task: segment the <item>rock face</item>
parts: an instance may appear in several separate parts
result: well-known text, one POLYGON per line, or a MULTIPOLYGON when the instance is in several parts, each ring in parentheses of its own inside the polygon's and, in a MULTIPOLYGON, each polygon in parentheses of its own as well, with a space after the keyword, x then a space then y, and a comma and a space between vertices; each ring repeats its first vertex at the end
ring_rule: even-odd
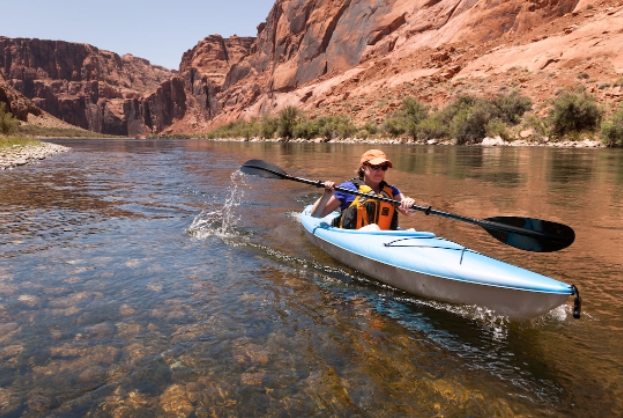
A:
POLYGON ((7 111, 12 113, 18 120, 26 121, 29 113, 38 116, 42 114, 41 110, 31 101, 26 97, 14 89, 5 79, 0 72, 0 103, 5 103, 7 111))
POLYGON ((243 57, 249 55, 255 38, 235 37, 225 39, 218 35, 211 35, 183 55, 179 72, 152 65, 146 60, 128 55, 121 56, 89 45, 34 39, 12 39, 0 36, 0 78, 0 97, 18 117, 26 121, 26 114, 43 110, 70 124, 100 133, 133 136, 161 132, 183 119, 188 126, 203 126, 222 109, 214 98, 221 90, 232 67, 243 57), (20 103, 15 94, 22 98, 20 103))
MULTIPOLYGON (((430 50, 437 48, 437 66, 444 71, 426 71, 426 65, 418 76, 432 78, 432 73, 439 72, 433 80, 439 82, 454 78, 462 69, 443 47, 447 45, 482 45, 494 41, 498 43, 506 36, 519 36, 568 14, 577 6, 578 0, 513 0, 502 2, 491 0, 346 0, 277 0, 265 22, 258 26, 258 36, 250 54, 233 67, 227 77, 222 91, 215 96, 220 111, 210 123, 214 126, 242 117, 257 116, 263 113, 276 111, 289 104, 310 109, 320 108, 330 100, 329 96, 338 96, 336 89, 341 86, 347 96, 341 95, 335 100, 343 100, 354 93, 353 88, 362 86, 362 80, 356 75, 374 66, 377 72, 387 67, 383 60, 398 60, 409 55, 430 54, 430 50)), ((393 78, 406 71, 397 68, 388 78, 393 78)), ((371 91, 358 93, 371 95, 375 91, 371 91)))
POLYGON ((175 123, 179 121, 183 129, 199 130, 206 126, 223 108, 223 104, 216 100, 217 95, 232 82, 227 79, 237 73, 237 64, 245 57, 252 53, 255 40, 253 37, 239 37, 223 38, 219 35, 211 35, 199 42, 193 49, 186 51, 183 55, 180 66, 179 75, 170 80, 178 88, 176 97, 184 98, 184 102, 177 102, 174 123, 152 124, 151 128, 156 132, 167 131, 172 133, 175 129, 175 123))
POLYGON ((92 131, 126 136, 129 132, 124 111, 126 102, 139 98, 144 94, 154 91, 160 84, 174 75, 172 71, 152 65, 146 60, 127 55, 122 56, 106 51, 100 50, 90 45, 34 39, 15 39, 0 37, 0 72, 12 88, 31 100, 37 107, 69 123, 92 131))

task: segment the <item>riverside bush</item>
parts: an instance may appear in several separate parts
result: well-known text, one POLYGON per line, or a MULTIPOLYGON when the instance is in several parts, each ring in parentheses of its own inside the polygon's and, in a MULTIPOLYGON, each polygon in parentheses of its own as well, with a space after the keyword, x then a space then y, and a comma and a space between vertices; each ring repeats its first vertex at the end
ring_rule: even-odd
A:
POLYGON ((424 105, 412 97, 407 97, 403 99, 401 109, 389 115, 386 119, 384 125, 384 130, 394 137, 407 133, 412 139, 417 139, 417 125, 428 117, 429 110, 429 106, 424 105))
POLYGON ((352 122, 348 116, 344 115, 336 115, 332 116, 320 117, 317 120, 319 131, 319 135, 326 140, 336 139, 340 138, 342 139, 354 136, 358 129, 352 122))
POLYGON ((493 138, 498 137, 502 138, 504 141, 508 141, 511 139, 511 135, 505 123, 499 118, 492 118, 485 126, 485 130, 487 137, 493 138))
POLYGON ((16 132, 20 123, 18 119, 14 118, 12 113, 6 111, 6 103, 2 102, 0 105, 0 133, 6 135, 10 135, 16 132))
POLYGON ((436 117, 436 114, 419 123, 417 127, 417 138, 423 140, 446 138, 449 136, 449 131, 448 126, 444 123, 440 117, 436 117))
MULTIPOLYGON (((327 140, 350 137, 358 132, 358 127, 353 124, 349 117, 345 115, 325 116, 312 119, 295 107, 289 106, 280 111, 277 116, 265 115, 260 119, 255 118, 248 121, 241 120, 233 122, 210 131, 207 135, 208 139, 227 138, 246 138, 261 137, 267 139, 273 138, 277 135, 284 138, 303 138, 308 140, 321 137, 327 140)), ((367 129, 373 129, 371 125, 366 125, 367 129)))
POLYGON ((568 133, 587 131, 594 131, 599 125, 602 115, 602 109, 597 105, 593 96, 586 93, 577 93, 565 92, 551 102, 553 106, 549 113, 548 117, 552 133, 557 136, 562 136, 568 133))
POLYGON ((538 116, 534 115, 527 115, 525 123, 528 127, 533 129, 536 133, 542 137, 549 136, 551 134, 550 125, 547 119, 544 119, 538 116))
POLYGON ((496 116, 494 106, 488 101, 481 99, 477 99, 469 106, 462 106, 454 116, 451 121, 450 128, 451 135, 458 141, 458 144, 464 144, 470 141, 474 142, 484 138, 486 135, 486 127, 490 120, 496 116))
POLYGON ((296 107, 292 106, 287 106, 279 112, 278 119, 278 127, 277 131, 280 137, 289 139, 294 136, 294 129, 298 121, 300 111, 296 107))
POLYGON ((265 139, 270 139, 274 137, 278 129, 279 123, 278 119, 270 115, 266 114, 262 116, 260 125, 259 136, 265 139))
POLYGON ((293 134, 295 138, 302 138, 308 140, 318 137, 320 129, 317 121, 303 117, 298 120, 293 129, 293 134))
POLYGON ((516 91, 506 95, 499 95, 491 101, 496 110, 495 113, 497 118, 509 125, 516 125, 520 122, 521 118, 525 112, 531 110, 532 106, 532 101, 527 97, 519 95, 516 91))
POLYGON ((295 107, 289 106, 280 111, 277 116, 265 115, 259 120, 233 122, 209 132, 207 138, 241 138, 262 137, 268 139, 273 138, 277 135, 284 138, 301 138, 305 139, 322 138, 326 140, 341 139, 352 137, 368 138, 372 136, 380 136, 384 133, 394 137, 407 133, 411 138, 424 140, 448 138, 456 138, 459 144, 478 141, 488 135, 501 136, 506 140, 510 139, 510 134, 506 126, 517 124, 525 111, 531 108, 531 100, 516 93, 506 95, 500 95, 490 99, 477 98, 470 96, 460 96, 444 109, 431 111, 429 106, 425 105, 410 96, 404 99, 400 109, 389 115, 380 128, 376 123, 369 121, 363 126, 356 126, 347 115, 322 116, 312 119, 295 107))
POLYGON ((623 105, 620 105, 616 111, 601 125, 601 132, 602 140, 606 145, 610 147, 615 146, 623 146, 623 105))
POLYGON ((243 120, 237 120, 239 121, 232 122, 218 128, 212 131, 208 135, 208 139, 225 138, 243 138, 243 137, 248 139, 249 135, 252 136, 250 131, 251 123, 243 120))
POLYGON ((506 140, 510 139, 510 134, 506 126, 518 124, 523 114, 532 107, 532 101, 528 98, 514 92, 506 95, 502 94, 490 99, 486 99, 469 96, 460 96, 443 109, 432 113, 430 116, 418 123, 416 130, 418 139, 449 138, 455 138, 458 144, 464 144, 469 141, 477 141, 482 139, 486 136, 499 136, 506 140))

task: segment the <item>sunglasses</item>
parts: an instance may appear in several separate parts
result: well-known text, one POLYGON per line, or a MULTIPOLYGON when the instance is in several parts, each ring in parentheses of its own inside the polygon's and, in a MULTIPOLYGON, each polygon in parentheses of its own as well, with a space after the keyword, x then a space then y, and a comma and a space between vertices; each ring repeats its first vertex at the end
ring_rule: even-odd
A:
POLYGON ((389 165, 387 164, 374 165, 367 163, 365 165, 376 171, 376 170, 380 169, 386 172, 389 167, 389 165))

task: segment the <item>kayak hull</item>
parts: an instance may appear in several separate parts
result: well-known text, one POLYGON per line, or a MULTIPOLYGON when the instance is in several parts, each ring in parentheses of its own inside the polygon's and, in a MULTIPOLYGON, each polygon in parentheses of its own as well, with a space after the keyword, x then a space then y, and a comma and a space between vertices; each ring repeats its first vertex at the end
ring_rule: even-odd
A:
POLYGON ((523 320, 538 317, 563 304, 573 293, 572 286, 475 252, 467 248, 427 232, 391 231, 366 232, 332 228, 329 223, 336 213, 321 219, 310 217, 309 207, 300 215, 307 239, 313 244, 339 261, 381 282, 424 298, 456 304, 481 306, 514 320, 523 320))

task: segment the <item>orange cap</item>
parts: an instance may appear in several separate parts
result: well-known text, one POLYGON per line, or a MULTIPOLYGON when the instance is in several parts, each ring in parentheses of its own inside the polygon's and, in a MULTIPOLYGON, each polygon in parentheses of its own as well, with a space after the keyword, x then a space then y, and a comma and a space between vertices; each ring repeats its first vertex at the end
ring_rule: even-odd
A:
POLYGON ((391 169, 393 166, 392 162, 387 158, 385 153, 380 150, 376 149, 372 149, 367 151, 362 155, 360 163, 362 165, 367 162, 372 165, 378 165, 386 162, 391 169))

